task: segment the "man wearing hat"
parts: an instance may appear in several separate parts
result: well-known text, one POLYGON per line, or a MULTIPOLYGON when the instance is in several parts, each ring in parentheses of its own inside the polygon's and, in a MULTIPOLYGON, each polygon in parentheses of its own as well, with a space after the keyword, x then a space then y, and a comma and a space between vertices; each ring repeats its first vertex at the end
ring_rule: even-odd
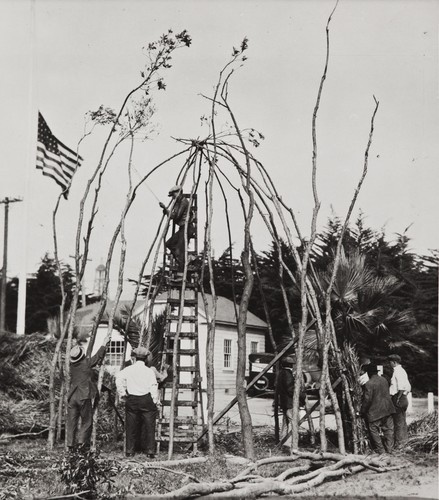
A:
POLYGON ((155 432, 158 397, 158 384, 153 370, 147 366, 147 359, 150 353, 145 347, 139 347, 132 352, 136 359, 135 363, 123 369, 116 374, 116 385, 119 396, 125 401, 126 451, 126 456, 129 457, 133 456, 136 450, 141 449, 145 451, 149 458, 154 458, 156 453, 155 432), (140 442, 138 442, 138 436, 140 436, 140 442))
POLYGON ((70 350, 70 388, 68 397, 66 427, 67 441, 67 445, 71 450, 75 446, 77 437, 77 442, 79 446, 89 446, 92 429, 93 411, 93 400, 98 394, 97 379, 94 367, 102 362, 105 355, 106 345, 100 347, 96 354, 91 357, 86 357, 84 347, 77 345, 70 350), (81 419, 81 425, 78 432, 78 427, 79 419, 81 419))
POLYGON ((396 412, 393 416, 395 444, 396 447, 403 445, 407 440, 408 436, 407 432, 406 413, 408 406, 408 400, 407 396, 410 391, 411 393, 411 386, 409 382, 407 373, 401 365, 401 357, 395 353, 388 356, 390 364, 393 369, 393 374, 390 385, 390 393, 396 412))
POLYGON ((377 453, 381 454, 385 452, 391 453, 393 448, 394 437, 393 433, 394 429, 392 416, 395 412, 389 392, 389 387, 385 378, 378 375, 378 369, 376 364, 370 363, 366 367, 369 380, 365 383, 363 401, 361 409, 361 413, 367 420, 372 444, 377 453), (382 432, 384 438, 381 438, 380 431, 382 432))
MULTIPOLYGON (((165 245, 171 252, 178 265, 178 271, 183 273, 185 262, 185 240, 184 231, 187 219, 190 214, 189 200, 183 196, 182 189, 180 185, 174 185, 169 191, 168 196, 171 196, 175 201, 171 213, 161 201, 159 204, 165 214, 169 216, 179 228, 166 242, 165 245)), ((195 229, 191 220, 189 219, 187 226, 187 240, 193 237, 195 229)))

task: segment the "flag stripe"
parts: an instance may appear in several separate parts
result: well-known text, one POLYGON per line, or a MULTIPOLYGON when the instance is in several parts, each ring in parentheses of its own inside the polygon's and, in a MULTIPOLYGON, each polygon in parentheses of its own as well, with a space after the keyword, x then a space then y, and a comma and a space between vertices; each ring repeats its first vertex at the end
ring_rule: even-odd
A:
POLYGON ((36 163, 36 168, 42 170, 43 175, 50 177, 63 189, 66 198, 74 173, 83 160, 79 155, 59 141, 52 133, 41 113, 39 113, 38 120, 37 154, 36 163))
POLYGON ((79 154, 68 147, 58 140, 58 146, 63 149, 65 149, 65 152, 66 156, 70 156, 75 162, 76 164, 76 157, 81 163, 83 160, 83 159, 79 154))
POLYGON ((64 181, 59 179, 59 177, 47 168, 43 171, 43 175, 52 178, 63 190, 65 189, 65 185, 64 181))
POLYGON ((58 166, 51 165, 47 163, 43 166, 38 166, 37 164, 37 168, 42 170, 43 175, 45 175, 47 171, 49 173, 51 177, 56 177, 57 181, 60 185, 65 188, 66 186, 65 178, 62 172, 63 171, 60 171, 58 166))
POLYGON ((52 153, 48 152, 45 148, 40 145, 37 148, 37 164, 39 163, 44 171, 45 166, 56 169, 59 172, 60 176, 65 176, 66 180, 70 180, 73 176, 75 169, 71 169, 69 172, 65 172, 62 162, 60 162, 58 157, 52 153))

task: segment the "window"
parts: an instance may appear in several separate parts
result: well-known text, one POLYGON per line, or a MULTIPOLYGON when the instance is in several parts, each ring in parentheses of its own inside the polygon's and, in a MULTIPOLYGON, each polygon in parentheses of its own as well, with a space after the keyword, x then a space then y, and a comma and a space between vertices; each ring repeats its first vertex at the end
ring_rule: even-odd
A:
POLYGON ((256 341, 252 341, 250 344, 250 353, 257 353, 258 351, 258 342, 256 341))
POLYGON ((122 362, 124 358, 124 340, 117 340, 115 341, 111 341, 108 347, 106 355, 106 364, 112 366, 121 366, 122 362))
POLYGON ((230 339, 224 339, 224 368, 231 368, 231 362, 232 344, 232 340, 230 339))

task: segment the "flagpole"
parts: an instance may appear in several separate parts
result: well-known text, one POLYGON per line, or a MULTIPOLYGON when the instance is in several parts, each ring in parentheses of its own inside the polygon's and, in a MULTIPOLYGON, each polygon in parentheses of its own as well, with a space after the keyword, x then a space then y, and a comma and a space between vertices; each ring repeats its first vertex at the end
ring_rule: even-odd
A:
POLYGON ((18 286, 17 318, 16 331, 16 335, 24 335, 25 331, 26 296, 27 286, 27 261, 28 253, 27 248, 29 208, 30 175, 35 167, 37 140, 37 106, 34 97, 34 81, 36 61, 36 53, 35 48, 36 44, 35 13, 35 0, 30 0, 30 53, 29 76, 29 84, 28 105, 29 109, 28 122, 28 145, 27 158, 25 171, 24 190, 24 213, 22 229, 23 244, 22 247, 22 261, 20 267, 18 286))

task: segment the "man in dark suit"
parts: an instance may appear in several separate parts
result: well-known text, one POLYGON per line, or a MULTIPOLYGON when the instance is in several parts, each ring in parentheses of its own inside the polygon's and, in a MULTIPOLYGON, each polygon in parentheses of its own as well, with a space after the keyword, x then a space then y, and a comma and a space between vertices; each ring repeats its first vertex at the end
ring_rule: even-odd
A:
POLYGON ((165 214, 169 216, 171 220, 173 220, 178 229, 165 243, 166 248, 168 248, 173 256, 178 266, 178 272, 181 273, 184 271, 185 263, 185 257, 186 253, 185 248, 185 227, 187 223, 187 242, 196 235, 196 229, 194 223, 191 219, 192 214, 191 213, 189 200, 183 195, 182 188, 180 185, 174 185, 169 191, 168 196, 172 197, 175 201, 172 211, 170 212, 164 203, 160 202, 159 204, 165 214))
POLYGON ((370 436, 372 444, 377 453, 391 453, 393 449, 394 437, 394 428, 392 415, 396 412, 389 394, 389 385, 385 378, 378 375, 377 365, 372 363, 367 366, 367 371, 369 378, 364 387, 364 396, 361 410, 361 414, 366 418, 369 425, 370 436), (380 429, 384 435, 381 439, 380 429))
POLYGON ((106 345, 101 347, 93 357, 87 357, 83 347, 77 345, 72 348, 70 354, 70 372, 71 378, 68 398, 66 428, 67 438, 67 445, 71 450, 76 445, 76 437, 79 446, 89 446, 92 429, 93 411, 93 400, 98 394, 97 379, 94 367, 102 362, 105 355, 106 345), (78 428, 79 418, 81 418, 81 425, 78 433, 78 428))

